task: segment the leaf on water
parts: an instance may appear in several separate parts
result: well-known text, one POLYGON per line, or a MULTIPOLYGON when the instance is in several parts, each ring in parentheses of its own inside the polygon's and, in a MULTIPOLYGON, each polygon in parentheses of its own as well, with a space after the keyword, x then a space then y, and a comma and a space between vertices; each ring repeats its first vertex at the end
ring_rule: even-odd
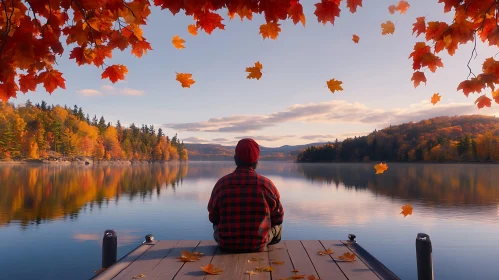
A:
POLYGON ((327 86, 333 94, 336 91, 343 91, 343 89, 341 85, 342 83, 343 82, 335 79, 330 79, 332 80, 327 81, 327 86))
POLYGON ((387 164, 383 163, 380 163, 376 165, 375 164, 374 168, 376 171, 375 175, 376 174, 381 174, 385 172, 388 168, 387 164))
POLYGON ((349 261, 347 262, 355 261, 355 254, 348 252, 344 253, 344 254, 339 256, 337 262, 338 260, 341 261, 349 261))
POLYGON ((413 209, 411 205, 409 204, 405 204, 407 205, 402 206, 402 211, 399 213, 402 214, 404 215, 405 218, 407 215, 412 215, 412 211, 413 209))
POLYGON ((212 275, 216 275, 223 271, 222 269, 214 267, 213 264, 209 264, 205 266, 201 266, 201 269, 205 272, 212 275))
POLYGON ((334 251, 332 249, 328 248, 328 249, 324 251, 325 250, 319 251, 318 250, 318 254, 321 255, 327 255, 334 254, 334 251))

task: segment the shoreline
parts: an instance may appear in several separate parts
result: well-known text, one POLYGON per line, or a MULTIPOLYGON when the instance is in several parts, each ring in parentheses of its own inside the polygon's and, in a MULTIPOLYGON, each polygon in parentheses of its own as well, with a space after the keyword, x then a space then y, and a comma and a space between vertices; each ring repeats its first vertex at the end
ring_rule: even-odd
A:
POLYGON ((94 161, 91 159, 59 160, 49 160, 46 159, 42 160, 12 160, 8 161, 0 160, 0 165, 77 165, 81 166, 104 165, 136 165, 162 163, 174 163, 189 162, 187 161, 174 160, 172 161, 143 161, 121 160, 108 160, 94 161))

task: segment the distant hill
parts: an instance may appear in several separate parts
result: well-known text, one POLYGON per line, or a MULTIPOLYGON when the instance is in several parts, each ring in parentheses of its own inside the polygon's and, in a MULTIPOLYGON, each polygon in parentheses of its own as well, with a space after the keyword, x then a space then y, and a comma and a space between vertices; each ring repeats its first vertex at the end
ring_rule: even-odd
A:
MULTIPOLYGON (((218 144, 191 144, 187 143, 183 144, 189 153, 189 161, 213 160, 217 161, 228 160, 233 160, 235 146, 225 146, 218 144)), ((267 161, 294 161, 299 153, 307 147, 313 145, 321 145, 326 143, 310 143, 312 144, 300 145, 287 145, 279 147, 268 147, 260 146, 261 153, 260 160, 267 161)))
POLYGON ((461 162, 479 161, 484 162, 494 162, 499 161, 499 118, 480 115, 466 115, 468 116, 438 117, 418 122, 412 122, 399 125, 393 125, 384 129, 373 132, 366 136, 350 138, 341 142, 309 147, 298 155, 297 160, 301 162, 331 162, 390 161, 461 162))

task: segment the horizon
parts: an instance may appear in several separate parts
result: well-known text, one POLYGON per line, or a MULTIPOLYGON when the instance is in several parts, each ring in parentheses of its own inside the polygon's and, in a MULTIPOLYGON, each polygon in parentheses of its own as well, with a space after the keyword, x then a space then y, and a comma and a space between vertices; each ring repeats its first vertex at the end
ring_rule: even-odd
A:
MULTIPOLYGON (((113 52, 112 63, 122 63, 128 66, 129 74, 126 79, 115 84, 100 79, 100 69, 86 66, 78 67, 66 52, 58 62, 66 80, 66 90, 56 90, 51 96, 39 86, 37 92, 11 99, 14 104, 24 104, 29 98, 34 104, 44 100, 48 103, 83 107, 90 116, 102 116, 114 124, 119 120, 124 125, 139 123, 161 127, 168 136, 176 134, 187 143, 220 143, 230 145, 245 137, 251 137, 266 147, 323 142, 332 136, 339 139, 362 135, 387 126, 439 116, 468 115, 496 115, 499 111, 497 106, 478 110, 473 103, 475 95, 469 98, 456 91, 456 85, 468 75, 467 62, 473 48, 472 44, 460 47, 453 57, 443 54, 445 67, 428 76, 428 83, 415 89, 410 79, 413 72, 409 58, 414 42, 421 40, 412 36, 412 25, 417 17, 426 15, 429 20, 446 20, 451 15, 443 13, 443 4, 430 0, 414 1, 405 15, 389 15, 387 8, 393 0, 369 1, 353 15, 345 11, 333 26, 324 26, 315 20, 312 3, 303 3, 305 15, 310 19, 305 28, 288 21, 282 23, 282 31, 277 40, 262 39, 258 32, 259 25, 265 21, 262 15, 255 16, 253 21, 241 21, 236 16, 224 30, 216 30, 210 35, 201 33, 195 37, 188 35, 186 28, 193 19, 181 14, 169 16, 154 7, 143 33, 154 49, 138 60, 127 52, 113 52), (244 69, 257 61, 263 63, 263 76, 261 80, 247 80, 244 69), (190 89, 182 88, 175 79, 174 72, 191 72, 196 82, 190 89), (342 80, 344 91, 332 94, 326 87, 325 81, 332 78, 342 80), (382 36, 379 24, 387 20, 396 22, 395 35, 382 36), (179 35, 186 40, 186 49, 178 50, 171 45, 171 37, 179 35), (431 94, 441 93, 442 99, 436 106, 430 103, 431 94), (351 41, 352 33, 360 36, 359 45, 351 41)), ((496 55, 494 49, 478 41, 477 45, 478 55, 469 65, 478 70, 484 58, 496 55)), ((230 22, 224 13, 224 23, 230 22)))

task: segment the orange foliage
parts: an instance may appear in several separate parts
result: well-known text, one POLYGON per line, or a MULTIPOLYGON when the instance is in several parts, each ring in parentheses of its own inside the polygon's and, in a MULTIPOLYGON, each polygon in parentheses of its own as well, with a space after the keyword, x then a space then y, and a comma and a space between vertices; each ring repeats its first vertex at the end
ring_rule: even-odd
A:
MULTIPOLYGON (((195 36, 200 28, 210 35, 216 29, 223 30, 225 25, 219 11, 226 9, 231 19, 237 14, 242 18, 252 19, 254 14, 262 14, 266 22, 259 28, 263 38, 276 39, 280 31, 280 22, 289 19, 295 24, 306 22, 302 5, 306 1, 292 0, 258 1, 248 0, 208 0, 204 1, 158 0, 97 1, 91 0, 63 1, 50 2, 13 0, 0 2, 0 28, 4 34, 0 48, 0 98, 4 101, 16 96, 18 91, 25 93, 36 90, 38 85, 42 85, 49 94, 59 88, 65 89, 65 80, 62 73, 56 69, 56 59, 66 51, 78 65, 92 65, 99 67, 106 65, 104 60, 112 58, 112 51, 129 49, 133 55, 140 57, 152 48, 144 36, 143 28, 151 12, 151 5, 167 9, 174 15, 182 11, 187 15, 192 17, 195 23, 188 26, 188 32, 195 36)), ((437 0, 443 3, 443 12, 453 12, 448 21, 426 21, 425 17, 418 17, 412 30, 416 37, 424 34, 424 42, 415 43, 415 51, 410 55, 413 59, 413 68, 416 73, 412 78, 415 86, 427 81, 420 69, 426 67, 433 72, 444 65, 437 53, 446 50, 450 55, 454 55, 459 46, 474 41, 475 37, 492 46, 499 47, 499 28, 497 22, 499 3, 491 0, 475 1, 437 0)), ((351 13, 355 13, 363 5, 363 0, 316 0, 314 13, 319 24, 334 23, 341 13, 343 3, 351 13)), ((459 85, 458 90, 463 90, 465 96, 472 92, 481 93, 487 86, 493 90, 499 82, 499 72, 492 57, 484 63, 483 72, 459 85), (494 68, 486 67, 487 62, 493 62, 494 68)), ((101 77, 114 83, 125 78, 129 70, 123 65, 109 65, 102 72, 101 77)), ((405 14, 410 6, 406 0, 401 1, 388 7, 389 12, 405 14)), ((388 21, 382 24, 382 35, 393 34, 395 30, 394 22, 388 21)), ((490 98, 485 96, 476 102, 479 108, 489 106, 490 98)), ((186 83, 182 82, 183 87, 190 87, 186 83)), ((181 49, 181 43, 174 44, 181 49)))

